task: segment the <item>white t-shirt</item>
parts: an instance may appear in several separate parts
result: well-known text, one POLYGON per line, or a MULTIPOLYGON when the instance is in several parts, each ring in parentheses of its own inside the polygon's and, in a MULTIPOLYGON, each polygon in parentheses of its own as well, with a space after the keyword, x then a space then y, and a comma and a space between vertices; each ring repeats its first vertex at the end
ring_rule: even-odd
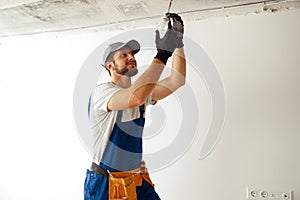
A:
MULTIPOLYGON (((118 111, 114 110, 107 112, 107 106, 108 102, 114 93, 122 88, 110 82, 106 83, 102 83, 97 85, 92 95, 91 101, 90 112, 90 119, 93 137, 94 141, 93 152, 93 161, 98 164, 100 163, 102 157, 109 140, 113 128, 115 124, 118 111)), ((136 119, 140 117, 139 107, 133 107, 135 108, 130 108, 123 110, 122 118, 122 122, 130 121, 136 119)), ((153 104, 152 99, 152 93, 147 99, 145 103, 145 107, 148 105, 153 104)))

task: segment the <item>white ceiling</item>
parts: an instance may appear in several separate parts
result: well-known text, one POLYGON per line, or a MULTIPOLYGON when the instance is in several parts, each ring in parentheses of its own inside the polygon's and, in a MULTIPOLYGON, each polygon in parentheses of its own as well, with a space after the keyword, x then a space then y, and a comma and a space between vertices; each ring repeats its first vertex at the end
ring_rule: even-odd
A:
MULTIPOLYGON (((125 27, 129 27, 152 24, 158 21, 167 10, 169 4, 169 0, 143 0, 139 1, 127 0, 0 0, 0 37, 16 35, 33 34, 47 32, 66 31, 71 30, 92 28, 103 29, 120 29, 125 27)), ((254 13, 273 12, 292 9, 291 8, 300 8, 300 0, 280 0, 258 1, 252 0, 173 0, 171 11, 180 13, 185 16, 185 20, 198 20, 213 16, 254 13)))

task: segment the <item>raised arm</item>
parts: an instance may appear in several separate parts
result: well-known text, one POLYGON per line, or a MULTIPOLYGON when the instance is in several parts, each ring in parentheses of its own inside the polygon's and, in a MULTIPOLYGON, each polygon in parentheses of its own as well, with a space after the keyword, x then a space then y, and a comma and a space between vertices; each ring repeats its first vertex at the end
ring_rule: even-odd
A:
POLYGON ((158 84, 154 87, 153 92, 152 99, 155 101, 160 100, 168 96, 174 92, 179 88, 185 84, 186 76, 186 62, 183 48, 177 48, 174 53, 173 55, 172 66, 172 70, 170 76, 158 82, 158 84))
POLYGON ((153 92, 152 99, 156 101, 164 98, 171 94, 179 88, 185 84, 186 74, 186 62, 183 45, 184 47, 183 40, 184 26, 181 17, 176 14, 172 13, 171 12, 170 17, 174 19, 173 22, 173 30, 175 31, 177 39, 176 42, 177 42, 175 51, 173 55, 172 66, 172 70, 170 76, 162 80, 154 87, 153 92))
POLYGON ((133 107, 139 106, 143 104, 151 93, 157 84, 166 63, 169 57, 171 57, 175 49, 177 44, 176 42, 177 38, 172 29, 171 31, 171 23, 169 23, 169 27, 166 33, 163 38, 160 38, 159 32, 156 30, 156 40, 157 54, 148 68, 130 87, 120 90, 113 95, 109 101, 107 106, 108 110, 120 110, 133 107))
POLYGON ((163 70, 165 65, 159 59, 155 58, 152 62, 151 64, 145 72, 128 88, 122 89, 115 93, 110 99, 107 106, 108 110, 121 110, 142 105, 150 94, 155 86, 163 70))

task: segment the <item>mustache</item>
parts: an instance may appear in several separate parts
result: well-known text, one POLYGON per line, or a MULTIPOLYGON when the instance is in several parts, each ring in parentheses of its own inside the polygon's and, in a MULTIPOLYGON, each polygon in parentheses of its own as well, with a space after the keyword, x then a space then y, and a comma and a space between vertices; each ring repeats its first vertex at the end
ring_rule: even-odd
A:
POLYGON ((136 61, 129 61, 125 64, 129 65, 127 64, 134 64, 136 67, 137 63, 136 61))

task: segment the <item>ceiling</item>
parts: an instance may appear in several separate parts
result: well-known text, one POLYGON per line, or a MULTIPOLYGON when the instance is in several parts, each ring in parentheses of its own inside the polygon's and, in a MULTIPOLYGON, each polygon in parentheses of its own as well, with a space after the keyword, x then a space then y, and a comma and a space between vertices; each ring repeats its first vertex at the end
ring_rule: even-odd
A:
MULTIPOLYGON (((129 27, 148 25, 157 23, 158 19, 168 10, 169 0, 143 0, 139 1, 127 0, 5 0, 0 1, 0 37, 19 35, 24 35, 41 33, 46 32, 56 32, 83 29, 121 29, 129 27)), ((287 10, 300 7, 300 0, 271 0, 267 1, 243 0, 174 0, 170 11, 180 13, 185 16, 185 20, 199 20, 214 16, 225 16, 237 14, 272 12, 287 10)))

